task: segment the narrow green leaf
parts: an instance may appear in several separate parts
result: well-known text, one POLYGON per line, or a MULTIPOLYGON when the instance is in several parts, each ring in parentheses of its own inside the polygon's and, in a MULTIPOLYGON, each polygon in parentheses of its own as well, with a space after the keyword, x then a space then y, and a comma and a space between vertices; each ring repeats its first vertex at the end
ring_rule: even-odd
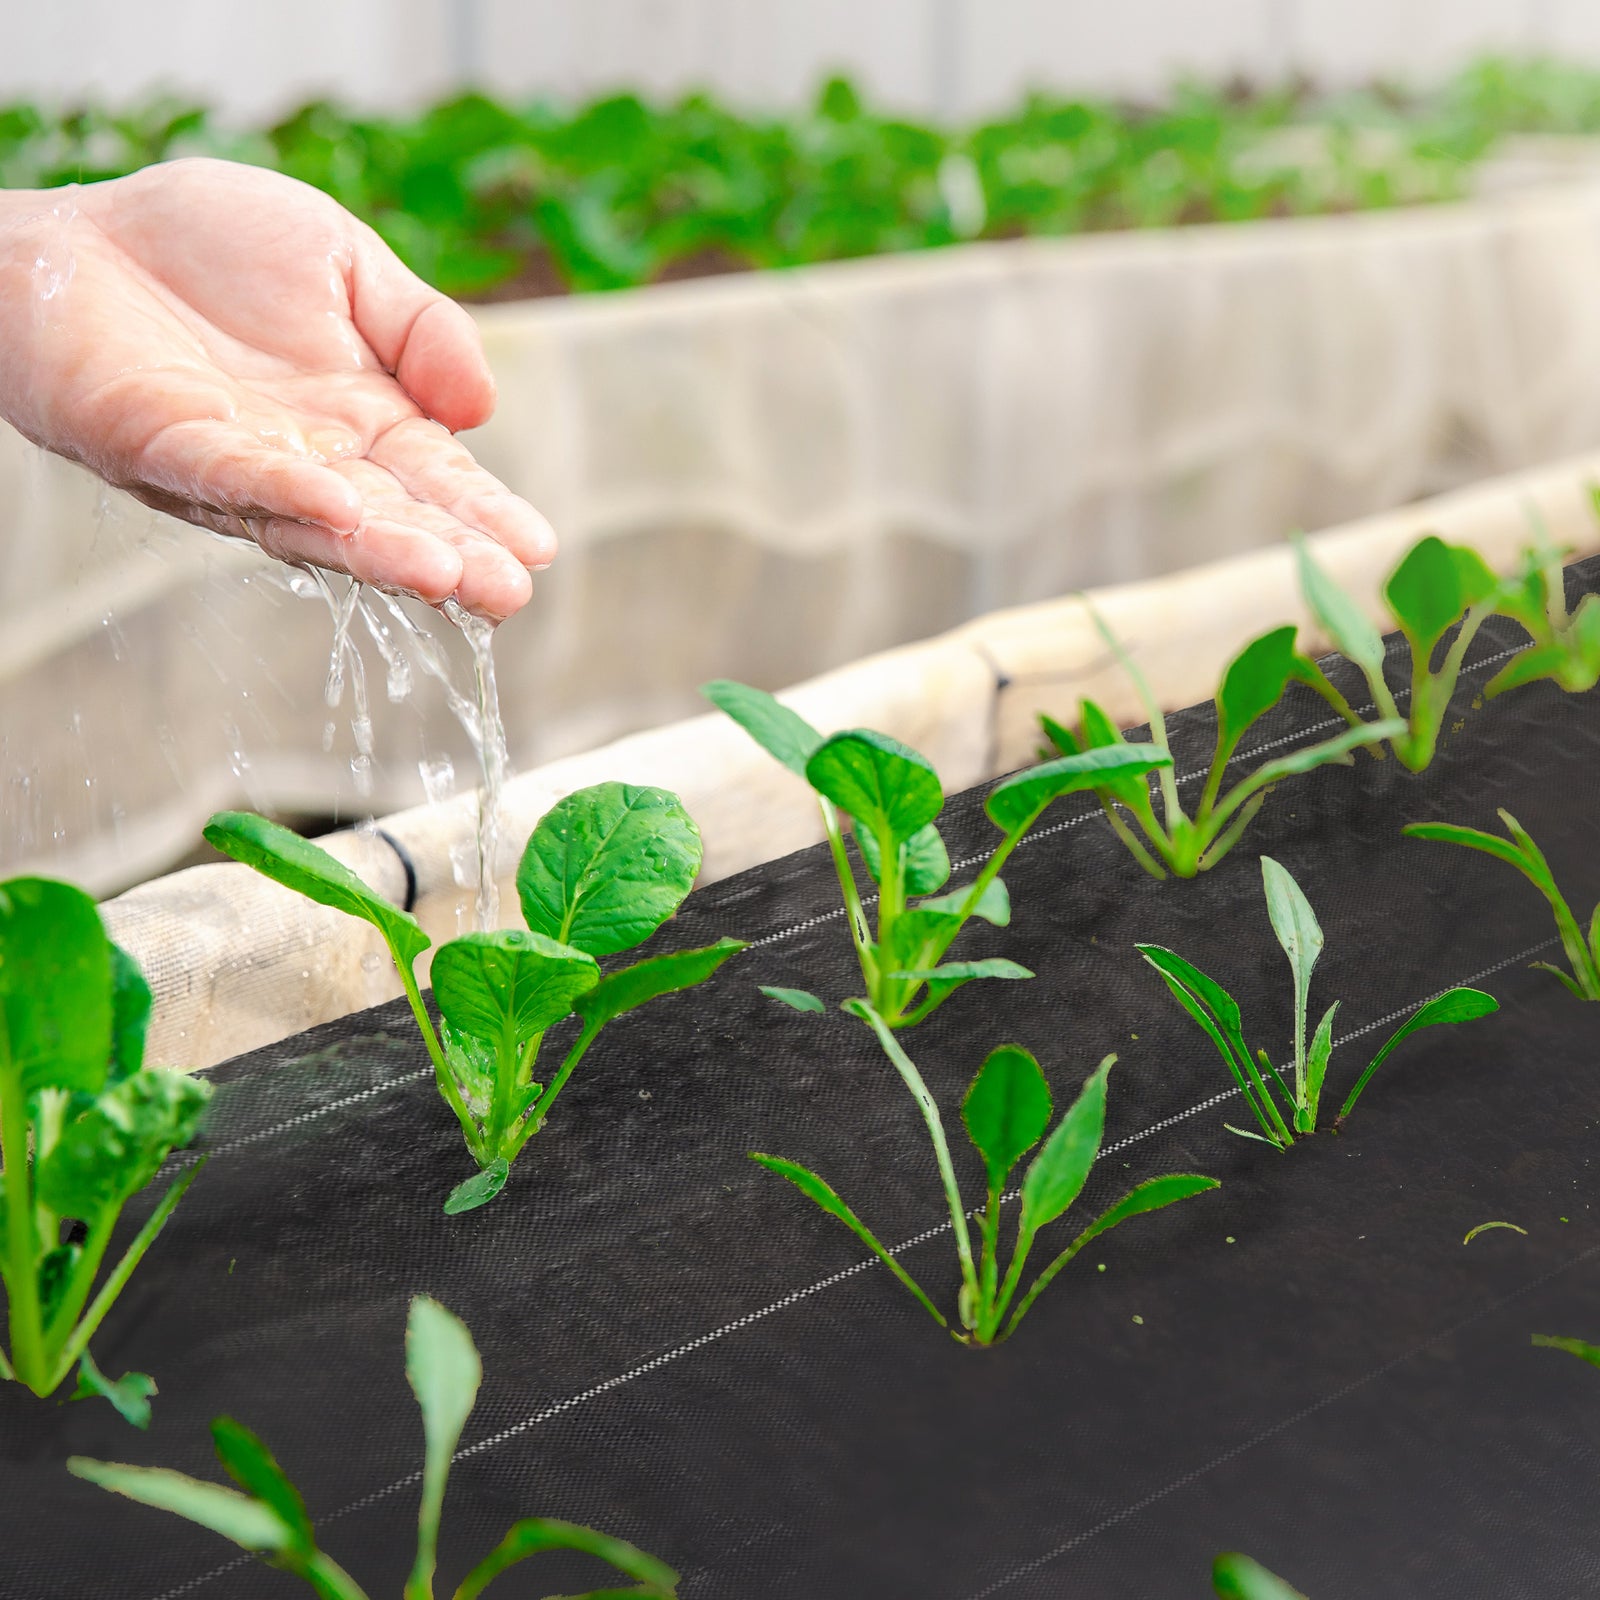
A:
POLYGON ((1349 595, 1327 575, 1311 555, 1309 545, 1302 535, 1294 538, 1302 593, 1311 611, 1340 652, 1354 663, 1372 680, 1382 681, 1385 651, 1381 633, 1349 595))
MULTIPOLYGON (((997 877, 987 884, 973 907, 971 914, 996 926, 1008 926, 1012 917, 1009 894, 1003 881, 997 877)), ((920 911, 956 915, 961 911, 970 893, 970 887, 953 890, 939 897, 923 900, 916 909, 920 911)))
POLYGON ((451 1461, 463 1429, 475 1406, 482 1375, 481 1363, 470 1333, 461 1321, 432 1298, 418 1294, 411 1302, 406 1331, 406 1375, 422 1412, 425 1446, 416 1559, 406 1586, 406 1600, 432 1600, 439 1523, 451 1461))
POLYGON ((715 680, 701 686, 700 694, 733 720, 775 759, 801 778, 806 778, 806 764, 824 737, 802 717, 765 692, 730 680, 715 680))
POLYGON ((456 1186, 446 1199, 443 1210, 448 1215, 460 1215, 490 1203, 503 1189, 508 1178, 509 1162, 501 1156, 492 1161, 488 1166, 456 1186))
POLYGON ((761 993, 797 1011, 815 1013, 825 1013, 827 1008, 824 1002, 812 992, 779 986, 761 985, 759 989, 761 993))
POLYGON ((516 1522, 496 1548, 468 1574, 456 1592, 455 1600, 475 1600, 493 1579, 518 1562, 540 1553, 555 1550, 570 1550, 596 1557, 645 1587, 604 1593, 625 1593, 646 1600, 673 1600, 679 1576, 672 1568, 630 1544, 585 1527, 552 1519, 531 1518, 516 1522))
POLYGON ((918 981, 930 983, 962 983, 976 979, 1022 980, 1034 977, 1032 971, 1007 958, 987 958, 976 960, 944 963, 934 968, 895 972, 890 975, 897 980, 918 981))
POLYGON ((1224 816, 1238 803, 1238 797, 1248 795, 1290 776, 1300 774, 1326 764, 1345 760, 1352 750, 1404 736, 1408 726, 1403 720, 1391 718, 1364 724, 1360 727, 1348 728, 1333 737, 1268 761, 1253 772, 1228 795, 1228 803, 1218 814, 1224 816))
POLYGON ((1526 1237, 1529 1231, 1509 1221, 1491 1220, 1480 1224, 1470 1229, 1463 1239, 1463 1246, 1471 1243, 1473 1239, 1487 1231, 1498 1229, 1514 1231, 1526 1237))
POLYGON ((1079 754, 1085 746, 1071 728, 1045 713, 1040 713, 1039 720, 1041 729, 1058 755, 1079 754))
POLYGON ((1428 1026, 1459 1023, 1479 1018, 1499 1010, 1498 1002, 1488 993, 1469 987, 1461 986, 1452 989, 1420 1006, 1389 1039, 1369 1064, 1352 1090, 1339 1114, 1339 1122, 1349 1115, 1360 1095, 1377 1070, 1399 1044, 1416 1031, 1428 1026))
POLYGON ((993 823, 1008 835, 1024 825, 1055 800, 1072 793, 1109 788, 1121 780, 1136 779, 1154 769, 1172 766, 1172 756, 1155 745, 1120 743, 1065 756, 1016 774, 1002 781, 986 798, 985 811, 993 823))
MULTIPOLYGON (((904 844, 904 888, 908 896, 930 895, 944 886, 950 876, 951 866, 946 846, 935 824, 929 823, 912 835, 904 844)), ((855 836, 864 864, 873 883, 881 883, 880 853, 876 835, 869 830, 857 828, 855 836)))
POLYGON ((1318 1119, 1321 1095, 1325 1082, 1327 1068, 1331 1057, 1333 1024, 1341 1002, 1335 1001, 1329 1007, 1319 1023, 1308 1053, 1304 1098, 1309 1126, 1298 1131, 1314 1132, 1318 1119))
POLYGON ((653 956, 604 977, 596 986, 578 999, 575 1008, 587 1029, 594 1031, 618 1016, 660 996, 693 987, 709 978, 731 957, 746 947, 746 942, 725 937, 710 946, 653 956))
MULTIPOLYGON (((1181 1000, 1187 995, 1201 1008, 1201 1012, 1227 1034, 1242 1041, 1242 1012, 1231 994, 1186 960, 1165 947, 1138 943, 1135 948, 1167 981, 1181 1000)), ((1186 1006, 1194 1013, 1194 1006, 1186 1006)))
POLYGON ((168 1469, 139 1467, 73 1457, 67 1461, 67 1470, 81 1479, 154 1508, 170 1511, 202 1526, 253 1552, 281 1554, 293 1548, 293 1533, 272 1508, 232 1489, 197 1480, 168 1469))
POLYGON ((1600 1345, 1573 1338, 1535 1334, 1531 1336, 1531 1343, 1536 1347, 1556 1349, 1571 1354, 1592 1365, 1600 1368, 1600 1345))
POLYGON ((1229 1553, 1217 1556, 1213 1569, 1213 1583, 1217 1600, 1307 1600, 1304 1595, 1247 1556, 1229 1553))
POLYGON ((1227 666, 1217 697, 1218 748, 1231 748, 1260 716, 1280 701, 1296 662, 1296 626, 1288 625, 1273 630, 1246 644, 1227 666))
POLYGON ((80 1358, 77 1383, 72 1399, 103 1398, 130 1424, 141 1430, 147 1430, 151 1417, 151 1399, 158 1391, 154 1379, 147 1374, 136 1372, 125 1373, 120 1380, 110 1380, 98 1367, 87 1349, 80 1358))
POLYGON ((895 840, 907 840, 934 821, 944 805, 944 795, 935 769, 920 753, 884 734, 860 728, 833 735, 816 748, 806 764, 806 775, 813 788, 856 821, 858 838, 863 832, 886 833, 895 840))
POLYGON ((499 1039, 508 1026, 517 1041, 522 1043, 570 1013, 579 998, 595 988, 601 978, 594 956, 539 934, 513 930, 467 934, 440 947, 433 960, 431 979, 438 1008, 452 1028, 482 1039, 499 1039))
POLYGON ((1534 877, 1531 864, 1515 844, 1499 837, 1476 829, 1443 823, 1418 823, 1405 825, 1401 831, 1404 836, 1425 840, 1452 843, 1483 852, 1504 861, 1530 877, 1534 877))
POLYGON ((1189 1197, 1220 1188, 1220 1181, 1210 1177, 1196 1174, 1167 1174, 1144 1181, 1103 1213, 1079 1237, 1078 1248, 1130 1218, 1164 1208, 1189 1197))
POLYGON ((379 897, 352 871, 316 845, 280 825, 252 813, 222 812, 213 815, 204 830, 204 837, 214 847, 274 881, 320 904, 369 922, 383 934, 397 962, 408 969, 431 941, 416 919, 379 897))
POLYGON ((315 1535, 304 1501, 268 1448, 256 1434, 230 1417, 220 1415, 210 1424, 216 1456, 228 1474, 240 1488, 272 1509, 290 1532, 294 1546, 306 1555, 315 1550, 315 1535))
POLYGON ((999 1190, 1014 1164, 1042 1138, 1049 1126, 1053 1103, 1048 1083, 1033 1054, 1017 1045, 1002 1045, 988 1055, 969 1088, 961 1112, 970 1138, 985 1160, 990 1190, 999 1190))
POLYGON ((821 1209, 841 1222, 883 1263, 942 1327, 948 1326, 947 1320, 899 1262, 883 1245, 825 1180, 809 1169, 788 1159, 752 1151, 749 1158, 770 1171, 784 1178, 821 1209))
POLYGON ((700 868, 702 848, 699 830, 677 796, 663 789, 608 782, 585 788, 562 799, 539 819, 522 856, 516 880, 524 920, 532 931, 598 957, 633 948, 654 933, 686 897, 700 868))
POLYGON ((1033 1235, 1065 1212, 1079 1196, 1099 1149, 1103 1137, 1108 1074, 1117 1057, 1109 1055, 1102 1061, 1028 1167, 1022 1186, 1020 1229, 1025 1234, 1033 1235))
POLYGON ((96 1094, 106 1080, 112 1041, 112 972, 110 946, 93 899, 69 885, 42 878, 17 878, 0 884, 0 1059, 8 1075, 14 1074, 25 1096, 49 1086, 96 1094))
POLYGON ((1297 1091, 1304 1097, 1306 1080, 1306 1038, 1309 985, 1314 968, 1324 946, 1324 934, 1309 902, 1288 870, 1271 857, 1262 856, 1261 867, 1269 917, 1276 936, 1291 965, 1295 1006, 1295 1028, 1294 1041, 1297 1091))

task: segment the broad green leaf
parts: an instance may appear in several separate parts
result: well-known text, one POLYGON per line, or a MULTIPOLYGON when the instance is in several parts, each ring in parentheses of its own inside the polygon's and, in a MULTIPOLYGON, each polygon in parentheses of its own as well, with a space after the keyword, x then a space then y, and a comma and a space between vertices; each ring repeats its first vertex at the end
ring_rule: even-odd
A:
POLYGON ((469 1107, 480 1118, 485 1116, 493 1100, 498 1054, 495 1041, 457 1030, 446 1019, 441 1026, 441 1041, 451 1072, 469 1107))
POLYGON ((745 942, 725 937, 711 946, 653 956, 603 977, 598 985, 579 998, 574 1008, 588 1030, 594 1031, 612 1019, 662 995, 696 986, 710 977, 729 958, 746 947, 745 942))
POLYGON ((963 1100, 962 1115, 971 1141, 984 1157, 990 1190, 999 1190, 1014 1164, 1041 1139, 1048 1128, 1053 1104, 1049 1085, 1035 1058, 1020 1046, 1004 1045, 989 1053, 963 1100))
POLYGON ((923 970, 936 965, 960 931, 962 923, 958 914, 933 908, 933 903, 925 903, 902 914, 892 925, 888 949, 879 951, 879 966, 894 970, 923 970))
POLYGON ((375 894, 354 872, 313 843, 286 828, 252 813, 224 812, 214 814, 204 830, 204 838, 217 849, 284 886, 316 902, 368 922, 382 932, 397 962, 409 970, 416 957, 432 943, 414 918, 375 894))
POLYGON ((194 1479, 168 1469, 139 1467, 73 1457, 67 1461, 67 1470, 77 1477, 154 1508, 170 1511, 210 1530, 253 1552, 280 1554, 293 1548, 293 1533, 272 1508, 235 1490, 194 1479))
POLYGON ((1247 1556, 1230 1553, 1217 1556, 1213 1570, 1213 1583, 1217 1600, 1307 1600, 1304 1595, 1247 1556))
POLYGON ((675 794, 662 789, 608 782, 580 790, 557 803, 540 819, 523 853, 516 880, 524 919, 531 930, 598 957, 633 948, 654 933, 686 897, 699 870, 702 854, 700 831, 675 794))
POLYGON ((891 976, 896 980, 919 981, 934 984, 962 983, 976 979, 1024 980, 1036 975, 1030 970, 1011 960, 1004 958, 986 958, 977 960, 944 963, 932 968, 893 972, 891 976))
POLYGON ((1022 1186, 1020 1230, 1027 1235, 1034 1234, 1064 1213, 1078 1197, 1098 1152, 1103 1135, 1108 1074, 1117 1057, 1105 1057, 1028 1167, 1022 1186))
POLYGON ((1381 633, 1349 595, 1327 575, 1314 559, 1303 535, 1294 539, 1302 592, 1311 611, 1341 653, 1362 669, 1369 679, 1382 679, 1386 651, 1381 633))
MULTIPOLYGON (((912 896, 932 894, 943 886, 950 876, 951 865, 945 844, 935 825, 930 822, 905 841, 904 852, 905 894, 912 896)), ((876 835, 867 829, 856 829, 855 837, 864 863, 873 883, 881 883, 880 851, 876 835)))
POLYGON ((147 1431, 151 1417, 151 1399, 158 1391, 154 1380, 147 1373, 126 1372, 121 1379, 111 1380, 100 1370, 86 1349, 80 1359, 73 1400, 104 1398, 129 1424, 147 1431))
POLYGON ((446 1215, 461 1215, 491 1202, 504 1189, 509 1173, 509 1163, 504 1157, 498 1157, 479 1172, 455 1186, 447 1197, 443 1208, 446 1215))
POLYGON ((16 1075, 26 1096, 48 1086, 96 1094, 106 1080, 112 1040, 111 969, 110 946, 93 899, 67 884, 39 878, 18 878, 0 884, 0 1060, 7 1075, 16 1075))
POLYGON ((1309 986, 1313 970, 1324 946, 1324 934, 1309 902, 1290 873, 1273 858, 1262 856, 1261 867, 1269 917, 1276 936, 1290 963, 1293 982, 1295 1006, 1295 1051, 1298 1086, 1304 1086, 1306 1068, 1305 1052, 1309 986))
MULTIPOLYGON (((1008 926, 1011 919, 1011 908, 1008 891, 1003 881, 997 877, 987 884, 970 913, 998 927, 1008 926)), ((937 914, 959 915, 970 893, 969 886, 923 901, 914 909, 937 914)))
POLYGON ((947 1326, 947 1320, 894 1256, 883 1245, 825 1180, 809 1169, 785 1158, 752 1151, 749 1158, 785 1179, 826 1213, 843 1223, 908 1289, 941 1326, 947 1326))
POLYGON ((824 1002, 812 992, 779 986, 761 985, 759 989, 761 993, 797 1011, 813 1013, 825 1013, 827 1008, 824 1002))
POLYGON ((1280 701, 1296 663, 1295 626, 1289 625, 1271 631, 1246 644, 1227 666, 1217 697, 1218 743, 1220 748, 1232 748, 1255 721, 1280 701))
POLYGON ((765 692, 730 680, 715 680, 701 686, 701 695, 726 714, 750 735, 762 748, 799 777, 806 778, 806 763, 824 737, 802 717, 765 692))
POLYGON ((885 834, 896 840, 908 840, 937 817, 945 800, 936 771, 924 756, 890 736, 860 728, 833 735, 815 750, 806 764, 806 777, 816 790, 854 820, 858 837, 865 832, 885 834))
POLYGON ((475 1600, 493 1579, 516 1563, 540 1553, 555 1550, 569 1550, 586 1554, 606 1563, 645 1587, 604 1593, 624 1593, 645 1600, 672 1600, 678 1580, 675 1570, 628 1543, 572 1523, 532 1517, 515 1523, 498 1546, 469 1573, 455 1593, 455 1600, 475 1600))
POLYGON ((1600 1345, 1574 1338, 1534 1334, 1530 1337, 1533 1346, 1558 1350, 1571 1354, 1596 1367, 1600 1367, 1600 1345))
POLYGON ((218 1416, 211 1424, 213 1443, 219 1462, 240 1488, 271 1508, 289 1529, 295 1546, 305 1554, 315 1549, 315 1535, 304 1501, 268 1448, 256 1434, 230 1417, 218 1416))
POLYGON ((1111 787, 1119 781, 1140 777, 1148 771, 1172 765, 1172 755, 1154 745, 1121 743, 1087 750, 1080 754, 1062 757, 1016 774, 1000 783, 986 798, 985 811, 995 825, 1008 835, 1029 824, 1049 803, 1068 794, 1111 787))
POLYGON ((58 1214, 91 1222, 106 1207, 120 1204, 151 1181, 170 1152, 191 1140, 213 1091, 210 1083, 155 1068, 144 1068, 125 1080, 107 1087, 83 1112, 66 1123, 58 1139, 38 1167, 36 1179, 40 1200, 58 1214))
POLYGON ((137 1072, 142 1067, 147 1031, 153 1004, 152 992, 136 962, 115 943, 109 943, 112 980, 112 1037, 109 1075, 111 1082, 118 1082, 137 1072))
POLYGON ((432 963, 431 980, 438 1008, 453 1029, 484 1039, 499 1040, 507 1030, 520 1044, 572 1012, 576 1001, 600 982, 599 968, 592 955, 537 934, 514 930, 467 934, 440 947, 432 963))
POLYGON ((462 1431, 475 1406, 482 1375, 481 1361, 466 1325, 437 1302, 420 1294, 411 1300, 405 1341, 407 1378, 422 1411, 425 1445, 416 1559, 406 1586, 406 1600, 430 1600, 436 1560, 438 1528, 451 1461, 462 1431))
MULTIPOLYGON (((1401 628, 1420 659, 1426 662, 1442 635, 1461 618, 1469 602, 1462 581, 1466 571, 1455 550, 1431 534, 1409 549, 1384 586, 1384 597, 1401 628)), ((1490 574, 1490 589, 1495 585, 1490 574)))

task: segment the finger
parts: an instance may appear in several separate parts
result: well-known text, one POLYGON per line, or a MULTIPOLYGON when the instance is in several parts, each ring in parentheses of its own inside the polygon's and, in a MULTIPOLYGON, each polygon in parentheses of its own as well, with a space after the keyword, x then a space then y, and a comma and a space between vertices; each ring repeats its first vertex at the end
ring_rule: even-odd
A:
POLYGON ((505 620, 526 605, 532 595, 532 578, 526 566, 514 559, 499 542, 475 529, 458 524, 441 534, 461 559, 462 570, 455 596, 464 608, 475 615, 497 621, 505 620))
POLYGON ((548 522, 530 503, 515 495, 476 462, 471 453, 439 425, 422 418, 405 419, 382 435, 369 452, 370 459, 394 474, 411 498, 445 508, 457 521, 494 539, 524 566, 541 570, 555 558, 558 540, 548 522))
POLYGON ((243 518, 276 517, 321 524, 338 532, 351 533, 359 526, 362 510, 361 495, 349 481, 327 465, 289 450, 265 445, 247 430, 207 418, 167 425, 140 450, 132 469, 151 487, 170 498, 243 518))
POLYGON ((321 567, 382 588, 407 591, 435 606, 457 594, 463 578, 463 561, 450 541, 433 532, 384 519, 369 520, 355 535, 339 535, 326 528, 275 517, 246 518, 200 506, 141 487, 129 491, 145 505, 213 532, 256 543, 266 554, 288 563, 321 567))
POLYGON ((358 332, 419 406, 451 432, 483 424, 493 411, 497 392, 474 321, 464 309, 428 286, 400 261, 373 231, 363 228, 358 236, 350 267, 351 314, 358 332))

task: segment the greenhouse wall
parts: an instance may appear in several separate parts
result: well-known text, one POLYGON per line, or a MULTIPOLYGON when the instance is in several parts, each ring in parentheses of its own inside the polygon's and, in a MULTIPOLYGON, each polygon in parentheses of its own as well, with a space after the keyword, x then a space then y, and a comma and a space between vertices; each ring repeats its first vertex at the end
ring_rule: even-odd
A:
POLYGON ((200 0, 157 0, 135 7, 98 0, 14 9, 0 63, 0 97, 121 98, 167 83, 245 116, 269 113, 337 85, 341 97, 372 104, 407 105, 475 79, 507 94, 570 97, 621 87, 669 93, 708 86, 742 103, 772 105, 805 99, 826 74, 843 69, 859 78, 877 98, 904 110, 953 116, 993 110, 1034 84, 1150 95, 1178 75, 1280 77, 1293 69, 1338 84, 1382 78, 1433 79, 1483 52, 1547 52, 1600 57, 1600 11, 1587 0, 1212 0, 1177 8, 1146 0, 1108 7, 1083 0, 783 0, 585 0, 355 0, 336 8, 295 0, 264 7, 219 6, 200 0), (219 58, 232 63, 224 78, 214 71, 219 58))

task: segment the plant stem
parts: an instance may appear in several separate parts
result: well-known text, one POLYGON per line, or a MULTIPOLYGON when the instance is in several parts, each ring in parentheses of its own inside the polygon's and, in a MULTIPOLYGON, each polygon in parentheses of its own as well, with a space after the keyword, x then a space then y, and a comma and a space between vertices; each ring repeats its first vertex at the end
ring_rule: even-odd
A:
POLYGON ((52 1315, 46 1330, 45 1341, 49 1352, 58 1352, 74 1326, 87 1300, 122 1209, 122 1203, 104 1207, 91 1228, 69 1285, 52 1315))
POLYGON ((138 1265, 205 1164, 204 1158, 175 1180, 100 1289, 84 1318, 73 1332, 58 1358, 52 1388, 63 1380, 84 1350, 138 1265))
POLYGON ((871 941, 858 890, 847 854, 839 822, 839 813, 830 801, 819 795, 819 801, 832 857, 841 889, 852 939, 855 946, 864 981, 870 995, 876 987, 877 967, 871 951, 871 941))
MULTIPOLYGON (((1250 797, 1218 838, 1203 845, 1196 862, 1196 872, 1208 870, 1227 855, 1265 803, 1269 789, 1262 789, 1250 797)), ((1213 824, 1221 819, 1211 818, 1213 824)))
POLYGON ((13 1068, 9 1038, 4 1028, 0 1028, 0 1153, 3 1157, 8 1249, 7 1287, 9 1300, 10 1358, 18 1378, 37 1394, 47 1394, 36 1258, 37 1254, 31 1198, 26 1100, 19 1072, 13 1068))
POLYGON ((1113 830, 1141 867, 1152 877, 1158 880, 1164 880, 1168 873, 1151 855, 1117 814, 1114 802, 1104 794, 1096 793, 1113 830))
POLYGON ((1038 1275, 1006 1323, 1005 1329, 995 1342, 1002 1342, 1009 1338, 1033 1303, 1046 1287, 1091 1239, 1098 1236, 1096 1229, 1092 1226, 1082 1233, 1038 1275))
POLYGON ((918 1070, 900 1046, 889 1028, 869 1005, 861 1008, 879 1038, 880 1043, 911 1092, 924 1118, 933 1144, 950 1215, 961 1266, 963 1284, 975 1305, 978 1295, 978 1279, 973 1259, 969 1231, 940 1112, 918 1070))
POLYGON ((602 1024, 591 1028, 587 1026, 581 1031, 555 1075, 529 1110, 521 1125, 512 1136, 509 1149, 502 1152, 509 1161, 523 1148, 527 1141, 542 1125, 554 1101, 601 1030, 602 1024))
POLYGON ((482 1132, 460 1092, 433 1024, 421 997, 414 973, 408 965, 396 958, 396 966, 412 1011, 435 1069, 436 1079, 440 1092, 457 1117, 465 1135, 470 1152, 478 1159, 482 1149, 482 1132))

